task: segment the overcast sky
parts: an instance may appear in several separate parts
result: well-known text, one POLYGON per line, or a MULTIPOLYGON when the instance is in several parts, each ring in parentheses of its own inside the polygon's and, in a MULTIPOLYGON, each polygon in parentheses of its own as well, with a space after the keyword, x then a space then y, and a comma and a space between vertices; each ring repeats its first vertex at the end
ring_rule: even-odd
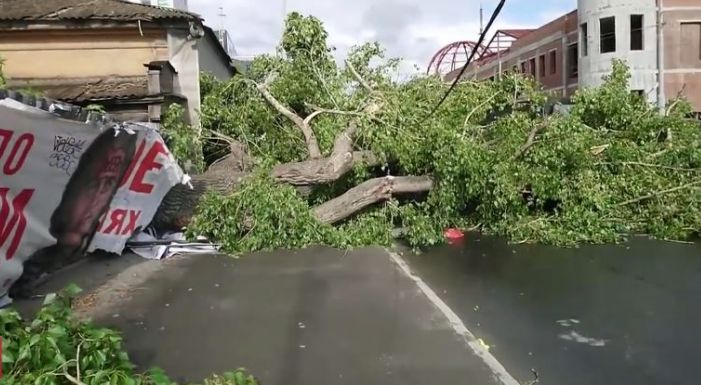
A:
MULTIPOLYGON (((443 46, 457 40, 477 40, 479 28, 479 0, 286 0, 286 12, 297 11, 303 14, 311 14, 321 19, 329 33, 329 43, 337 48, 340 58, 353 45, 367 41, 378 41, 387 49, 389 56, 406 59, 402 71, 407 72, 415 65, 425 70, 433 54, 443 46)), ((280 38, 285 11, 285 0, 188 0, 190 10, 200 14, 205 18, 205 23, 215 29, 224 27, 231 35, 239 55, 248 56, 273 52, 280 38), (225 18, 219 16, 218 7, 223 7, 225 18)), ((576 8, 576 0, 508 0, 496 24, 495 28, 524 28, 538 26, 576 8)), ((485 23, 498 1, 494 0, 483 0, 485 23)))

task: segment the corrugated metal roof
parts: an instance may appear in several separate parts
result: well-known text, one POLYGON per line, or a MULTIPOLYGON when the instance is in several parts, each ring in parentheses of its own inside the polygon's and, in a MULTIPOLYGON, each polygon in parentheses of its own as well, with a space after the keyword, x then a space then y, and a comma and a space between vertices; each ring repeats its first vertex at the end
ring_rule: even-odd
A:
POLYGON ((132 76, 127 77, 83 78, 61 79, 9 80, 7 85, 12 88, 24 88, 35 89, 42 92, 46 97, 67 102, 80 103, 92 101, 122 99, 135 99, 149 96, 148 85, 148 77, 132 76))
POLYGON ((122 0, 0 0, 0 20, 11 21, 53 21, 86 20, 90 19, 120 21, 153 21, 171 19, 200 20, 199 16, 193 13, 175 9, 138 4, 122 0))

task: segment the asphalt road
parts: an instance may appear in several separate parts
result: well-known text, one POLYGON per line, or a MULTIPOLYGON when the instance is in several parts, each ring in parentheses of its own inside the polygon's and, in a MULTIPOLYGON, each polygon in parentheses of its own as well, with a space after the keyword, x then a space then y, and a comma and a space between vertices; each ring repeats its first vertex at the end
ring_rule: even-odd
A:
MULTIPOLYGON (((130 254, 116 259, 91 259, 57 273, 41 291, 50 293, 73 281, 86 289, 86 296, 78 304, 78 313, 123 331, 130 356, 143 369, 159 365, 179 381, 197 381, 210 374, 245 366, 265 384, 503 384, 530 383, 536 370, 540 385, 582 385, 601 384, 634 385, 699 384, 696 364, 701 356, 701 306, 701 245, 682 245, 638 239, 628 244, 564 249, 529 245, 512 246, 498 239, 468 235, 463 245, 441 247, 419 255, 404 252, 403 257, 375 247, 347 253, 326 248, 254 254, 238 260, 227 256, 182 256, 165 261, 146 261, 130 254)), ((16 304, 26 313, 41 301, 37 299, 16 304)))
POLYGON ((590 385, 594 384, 643 385, 699 384, 698 364, 701 352, 701 244, 685 245, 637 239, 627 244, 612 246, 590 246, 567 249, 531 245, 513 246, 498 239, 469 235, 462 246, 447 246, 419 255, 406 255, 409 264, 462 320, 471 331, 490 345, 490 352, 517 378, 524 378, 535 368, 540 377, 539 385, 590 385))
POLYGON ((44 291, 74 280, 80 285, 91 276, 87 269, 106 281, 95 288, 95 276, 89 281, 86 299, 78 302, 79 314, 93 317, 100 324, 116 327, 123 332, 129 354, 142 370, 157 365, 178 381, 198 381, 210 374, 245 367, 265 384, 298 385, 369 384, 397 385, 454 384, 516 384, 509 376, 494 370, 498 364, 471 336, 456 332, 456 325, 446 315, 384 249, 372 248, 346 252, 324 248, 256 254, 238 260, 227 256, 193 256, 160 262, 135 262, 131 256, 122 266, 110 266, 114 274, 107 277, 95 261, 61 272, 44 291))

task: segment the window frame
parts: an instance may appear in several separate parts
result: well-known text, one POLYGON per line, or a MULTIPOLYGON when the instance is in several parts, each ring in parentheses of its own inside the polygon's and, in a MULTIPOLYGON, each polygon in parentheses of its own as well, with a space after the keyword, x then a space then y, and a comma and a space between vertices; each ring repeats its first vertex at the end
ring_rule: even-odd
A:
POLYGON ((599 18, 599 52, 602 54, 611 53, 615 53, 617 50, 616 22, 616 16, 608 16, 599 18), (604 28, 604 23, 611 20, 612 32, 604 34, 603 32, 604 28), (610 47, 612 41, 612 46, 610 47))
MULTIPOLYGON (((689 50, 680 50, 679 62, 682 67, 695 68, 701 64, 701 39, 697 42, 691 42, 697 44, 697 45, 694 49, 698 56, 694 57, 693 56, 687 57, 685 56, 689 54, 689 50)), ((681 39, 682 43, 688 38, 683 32, 686 26, 694 26, 694 28, 698 28, 698 36, 701 36, 701 20, 695 19, 688 20, 681 20, 679 26, 680 24, 680 30, 682 33, 681 39)))
POLYGON ((554 75, 557 74, 557 49, 551 49, 548 53, 548 57, 550 72, 549 70, 550 75, 554 75))
POLYGON ((536 56, 531 56, 533 57, 528 58, 528 63, 529 75, 530 75, 535 79, 537 74, 536 63, 536 56))
POLYGON ((579 50, 579 42, 574 42, 569 44, 568 44, 566 53, 567 61, 568 65, 566 69, 567 73, 567 76, 569 79, 578 78, 579 62, 578 58, 579 50), (572 60, 571 56, 574 56, 574 60, 572 60))
POLYGON ((630 26, 629 43, 630 43, 629 47, 630 51, 645 51, 644 27, 644 23, 645 19, 643 14, 631 14, 629 18, 630 26), (639 18, 640 24, 639 28, 634 29, 633 24, 634 18, 639 18), (634 43, 639 41, 639 49, 637 44, 634 48, 634 43))

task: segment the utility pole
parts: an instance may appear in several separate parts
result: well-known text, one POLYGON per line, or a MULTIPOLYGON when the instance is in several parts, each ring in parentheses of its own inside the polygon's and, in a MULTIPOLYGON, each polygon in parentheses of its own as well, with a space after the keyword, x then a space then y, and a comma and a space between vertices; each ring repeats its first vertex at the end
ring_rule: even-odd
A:
POLYGON ((225 27, 225 21, 226 15, 224 11, 223 2, 223 0, 220 0, 219 3, 218 11, 219 23, 219 29, 224 31, 225 27))
POLYGON ((657 0, 656 14, 657 52, 657 105, 660 113, 664 113, 666 104, 664 88, 665 84, 664 67, 664 47, 663 30, 664 22, 662 9, 663 5, 663 0, 657 0))
POLYGON ((484 28, 483 23, 483 5, 481 1, 480 3, 480 7, 479 11, 480 23, 479 36, 481 36, 483 32, 484 28))

